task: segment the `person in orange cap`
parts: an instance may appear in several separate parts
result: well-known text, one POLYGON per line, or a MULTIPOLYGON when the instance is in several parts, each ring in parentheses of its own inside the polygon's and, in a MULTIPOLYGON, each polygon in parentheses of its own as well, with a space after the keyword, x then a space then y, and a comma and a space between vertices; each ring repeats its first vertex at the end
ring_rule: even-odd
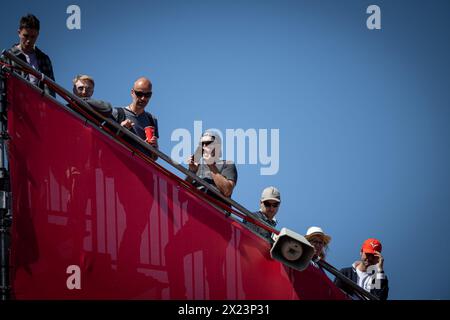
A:
MULTIPOLYGON (((388 297, 389 286, 388 288, 388 280, 384 272, 384 259, 381 254, 382 248, 381 242, 377 239, 373 238, 368 238, 362 245, 360 253, 361 260, 353 263, 352 267, 340 269, 340 272, 359 286, 365 290, 376 296, 381 300, 386 300, 388 297)), ((355 298, 357 297, 346 284, 337 277, 335 280, 336 287, 337 286, 355 298)))

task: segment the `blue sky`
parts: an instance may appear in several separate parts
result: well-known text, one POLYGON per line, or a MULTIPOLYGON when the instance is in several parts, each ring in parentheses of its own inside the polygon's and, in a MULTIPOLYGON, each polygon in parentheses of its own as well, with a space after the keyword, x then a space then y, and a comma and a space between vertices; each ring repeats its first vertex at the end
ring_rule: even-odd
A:
POLYGON ((361 244, 366 238, 377 237, 382 241, 386 272, 390 280, 390 299, 450 299, 450 275, 445 271, 450 262, 447 236, 450 220, 450 55, 450 3, 446 1, 290 1, 282 0, 251 1, 196 0, 186 1, 18 1, 3 4, 0 14, 1 48, 7 48, 17 41, 18 18, 29 11, 41 19, 41 34, 37 44, 52 58, 57 82, 69 89, 74 75, 85 72, 96 79, 95 97, 121 106, 130 103, 129 91, 134 80, 141 75, 152 79, 154 95, 147 109, 159 118, 161 150, 168 154, 177 143, 170 140, 173 130, 184 128, 193 131, 194 121, 203 121, 203 128, 234 129, 279 129, 279 171, 274 175, 260 175, 261 164, 238 164, 239 179, 233 198, 251 210, 257 210, 261 190, 268 185, 276 185, 282 193, 282 204, 278 216, 279 224, 303 234, 310 225, 319 225, 333 237, 327 261, 339 268, 348 266, 357 259, 361 244), (68 30, 66 9, 72 3, 81 7, 81 30, 68 30), (368 30, 366 8, 374 3, 381 8, 381 30, 368 30))

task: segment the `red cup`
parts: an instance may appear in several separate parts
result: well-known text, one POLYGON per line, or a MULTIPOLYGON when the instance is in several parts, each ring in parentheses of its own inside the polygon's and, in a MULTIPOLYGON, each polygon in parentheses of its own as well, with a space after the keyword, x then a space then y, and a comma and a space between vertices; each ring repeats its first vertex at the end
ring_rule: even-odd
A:
POLYGON ((150 141, 153 137, 154 136, 154 132, 155 128, 152 126, 148 126, 143 129, 145 129, 146 141, 149 142, 150 142, 150 141))

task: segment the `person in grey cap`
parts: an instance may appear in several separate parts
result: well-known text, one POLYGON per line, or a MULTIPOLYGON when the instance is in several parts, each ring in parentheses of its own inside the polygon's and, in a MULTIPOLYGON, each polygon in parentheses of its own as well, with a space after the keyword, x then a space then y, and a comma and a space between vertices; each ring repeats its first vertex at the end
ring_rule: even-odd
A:
MULTIPOLYGON (((281 198, 280 193, 278 189, 272 186, 271 186, 264 189, 261 196, 260 201, 260 210, 254 213, 257 216, 270 225, 275 227, 277 223, 275 216, 278 212, 281 202, 281 198)), ((244 224, 250 229, 254 231, 264 237, 270 240, 272 233, 244 219, 244 224)))
MULTIPOLYGON (((236 167, 233 162, 225 160, 221 160, 221 142, 220 135, 213 131, 207 131, 201 136, 200 143, 195 152, 189 159, 189 170, 194 173, 200 178, 217 188, 221 194, 227 197, 231 197, 238 178, 236 167)), ((187 176, 186 180, 194 184, 199 189, 215 197, 215 195, 209 192, 201 185, 196 181, 187 176)))

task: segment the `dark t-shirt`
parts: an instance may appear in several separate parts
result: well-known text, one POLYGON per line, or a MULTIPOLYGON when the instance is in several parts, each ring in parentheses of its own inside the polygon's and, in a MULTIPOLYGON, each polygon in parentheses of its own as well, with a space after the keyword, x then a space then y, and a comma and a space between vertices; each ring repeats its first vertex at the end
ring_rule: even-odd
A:
MULTIPOLYGON (((256 225, 246 220, 242 222, 250 228, 252 230, 264 237, 270 241, 271 241, 272 232, 268 231, 267 230, 256 225)), ((261 211, 258 211, 253 213, 254 215, 258 217, 262 220, 266 222, 270 225, 274 227, 277 225, 277 220, 274 218, 273 220, 269 220, 261 211)))
MULTIPOLYGON (((117 121, 119 125, 123 121, 127 119, 133 122, 134 126, 129 130, 136 135, 142 139, 146 140, 145 130, 144 128, 148 126, 154 126, 154 135, 159 138, 158 124, 157 119, 153 117, 150 113, 144 112, 139 115, 137 115, 132 111, 125 107, 113 108, 112 114, 113 118, 117 121), (122 114, 117 110, 121 108, 124 112, 122 114)), ((143 153, 151 157, 153 156, 148 150, 144 148, 140 145, 135 145, 135 142, 129 142, 133 145, 139 150, 143 153)))
MULTIPOLYGON (((134 124, 133 129, 129 130, 144 140, 146 139, 145 130, 144 128, 148 126, 153 126, 155 129, 155 135, 158 139, 159 137, 158 124, 156 119, 148 112, 144 112, 139 115, 137 115, 132 111, 127 108, 122 108, 125 114, 125 118, 133 122, 134 124)), ((120 123, 122 119, 118 119, 118 108, 113 108, 113 117, 120 123)))

